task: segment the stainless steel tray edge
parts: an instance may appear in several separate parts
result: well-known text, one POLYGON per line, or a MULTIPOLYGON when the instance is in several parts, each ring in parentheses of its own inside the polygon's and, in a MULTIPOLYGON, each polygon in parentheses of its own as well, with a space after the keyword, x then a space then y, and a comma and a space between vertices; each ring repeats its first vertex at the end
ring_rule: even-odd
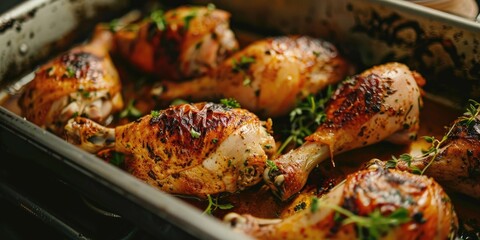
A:
POLYGON ((19 117, 4 108, 0 108, 0 145, 22 158, 30 159, 50 169, 62 179, 68 183, 78 188, 80 192, 104 205, 117 210, 119 214, 158 237, 165 237, 163 230, 165 223, 170 223, 188 233, 195 238, 204 239, 250 239, 240 233, 233 232, 225 225, 214 218, 202 215, 199 210, 170 195, 157 190, 121 170, 82 150, 72 146, 68 143, 54 135, 19 117), (46 153, 46 157, 38 156, 46 153))

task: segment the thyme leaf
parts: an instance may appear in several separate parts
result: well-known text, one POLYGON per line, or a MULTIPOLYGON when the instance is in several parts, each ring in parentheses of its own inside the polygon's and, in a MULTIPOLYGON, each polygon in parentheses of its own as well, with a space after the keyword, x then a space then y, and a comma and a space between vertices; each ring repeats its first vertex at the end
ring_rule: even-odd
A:
POLYGON ((230 203, 223 204, 219 204, 218 201, 218 197, 214 198, 212 198, 210 194, 207 194, 208 201, 208 205, 207 207, 203 212, 203 214, 207 214, 212 215, 213 212, 217 209, 226 210, 231 209, 235 206, 230 203))
POLYGON ((200 137, 201 135, 201 133, 192 128, 190 130, 191 137, 196 139, 200 137))
POLYGON ((271 170, 269 171, 274 171, 278 170, 278 168, 274 161, 270 160, 267 160, 266 163, 267 167, 271 170))
POLYGON ((408 222, 412 220, 409 213, 407 209, 402 207, 398 208, 394 211, 387 215, 383 215, 378 208, 375 209, 370 213, 366 216, 357 215, 350 211, 344 208, 339 206, 326 203, 322 201, 318 200, 318 207, 330 208, 336 212, 336 220, 341 221, 342 225, 354 224, 357 228, 358 235, 359 239, 378 239, 388 232, 392 229, 400 225, 408 222))
POLYGON ((290 144, 294 144, 295 147, 304 143, 304 138, 310 135, 315 131, 318 126, 326 120, 326 116, 325 111, 327 101, 331 98, 334 89, 330 84, 325 91, 320 93, 316 96, 312 95, 307 96, 305 99, 297 103, 296 107, 290 112, 290 129, 286 132, 288 137, 286 139, 282 144, 278 150, 277 154, 281 154, 284 149, 290 144))
POLYGON ((239 103, 235 100, 237 99, 231 98, 225 98, 220 100, 220 103, 229 108, 239 108, 241 107, 239 103))
POLYGON ((158 30, 162 31, 166 29, 167 25, 167 22, 164 15, 164 11, 160 9, 153 11, 150 15, 150 19, 155 23, 158 29, 158 30))
POLYGON ((397 167, 398 163, 401 161, 405 162, 412 173, 416 174, 423 175, 433 162, 436 158, 440 152, 440 149, 444 147, 445 143, 449 138, 455 128, 461 124, 466 126, 468 129, 471 125, 477 118, 480 113, 480 103, 474 100, 470 99, 465 113, 450 127, 445 135, 440 139, 438 139, 433 136, 425 136, 423 137, 425 141, 431 144, 427 150, 422 150, 422 154, 417 156, 413 156, 409 154, 405 153, 401 155, 398 159, 393 156, 391 160, 387 161, 386 168, 393 168, 397 167), (421 161, 426 159, 430 158, 428 163, 422 170, 416 166, 411 166, 412 162, 421 161))

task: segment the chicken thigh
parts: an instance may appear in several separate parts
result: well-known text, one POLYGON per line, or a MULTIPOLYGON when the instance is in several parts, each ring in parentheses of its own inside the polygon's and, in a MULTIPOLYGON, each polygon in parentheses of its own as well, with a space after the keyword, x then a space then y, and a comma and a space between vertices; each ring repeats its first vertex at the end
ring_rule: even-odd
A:
POLYGON ((95 152, 103 148, 112 147, 118 152, 133 156, 126 163, 127 170, 140 179, 168 193, 192 195, 204 197, 208 194, 237 191, 253 185, 260 181, 267 159, 275 152, 275 143, 273 138, 255 115, 245 110, 237 108, 230 108, 220 104, 206 103, 176 105, 162 111, 154 112, 131 123, 114 129, 106 128, 86 119, 80 118, 72 119, 66 127, 67 140, 91 152, 95 152))
POLYGON ((432 179, 425 176, 416 175, 406 172, 379 167, 374 169, 360 171, 347 176, 346 180, 334 188, 327 194, 321 197, 318 201, 314 201, 304 210, 285 219, 258 219, 249 215, 227 214, 223 220, 230 222, 231 226, 238 231, 242 231, 259 239, 440 239, 453 239, 458 228, 458 220, 451 201, 439 184, 432 179))
POLYGON ((374 67, 344 81, 333 95, 326 108, 326 121, 317 128, 316 132, 306 138, 307 142, 298 148, 287 153, 274 160, 275 166, 267 168, 264 174, 264 178, 275 194, 283 200, 286 200, 301 189, 305 184, 310 173, 317 164, 330 157, 333 164, 333 155, 346 151, 376 143, 385 139, 398 144, 404 144, 415 138, 419 125, 419 112, 422 100, 420 90, 415 79, 422 81, 421 76, 409 70, 407 66, 399 63, 389 63, 374 67))
POLYGON ((164 13, 160 10, 154 11, 149 17, 142 21, 122 28, 115 32, 114 51, 121 55, 139 69, 172 80, 184 79, 202 75, 214 68, 223 60, 239 47, 233 32, 230 30, 229 23, 230 13, 210 7, 200 7, 182 6, 164 13))
POLYGON ((103 123, 114 113, 122 109, 123 105, 121 93, 121 84, 116 70, 108 53, 111 42, 111 34, 100 26, 96 30, 92 40, 87 44, 78 46, 67 52, 62 54, 38 69, 33 80, 27 85, 19 101, 19 105, 22 111, 22 115, 28 120, 57 134, 61 133, 66 122, 77 115, 86 117, 98 122, 103 123))
POLYGON ((328 42, 304 36, 285 36, 287 37, 270 38, 253 43, 220 64, 217 69, 202 77, 186 82, 179 83, 173 82, 164 82, 152 91, 155 97, 164 102, 169 102, 178 98, 184 98, 196 101, 212 100, 227 97, 236 99, 245 108, 263 116, 273 117, 286 114, 293 108, 297 101, 304 98, 310 94, 315 94, 326 86, 343 80, 349 68, 346 60, 342 58, 335 47, 328 42))

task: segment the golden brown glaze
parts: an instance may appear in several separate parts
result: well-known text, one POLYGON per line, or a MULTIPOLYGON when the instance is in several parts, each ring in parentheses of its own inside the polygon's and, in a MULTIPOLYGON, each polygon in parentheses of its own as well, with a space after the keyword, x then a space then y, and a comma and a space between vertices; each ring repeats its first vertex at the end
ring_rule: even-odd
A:
POLYGON ((409 70, 407 66, 397 63, 388 63, 368 70, 343 82, 333 95, 326 108, 326 121, 320 125, 316 132, 306 138, 307 142, 298 148, 275 159, 277 169, 266 169, 264 178, 276 195, 285 200, 301 190, 305 184, 310 173, 317 164, 330 157, 333 162, 333 155, 346 151, 373 144, 386 139, 395 143, 403 144, 408 143, 415 138, 419 125, 419 111, 421 104, 420 90, 416 82, 419 75, 409 70))
POLYGON ((229 55, 238 48, 238 44, 229 26, 230 13, 221 10, 204 7, 197 7, 183 6, 156 16, 157 21, 161 21, 160 26, 150 17, 141 22, 121 29, 115 33, 115 43, 114 50, 127 59, 136 67, 148 73, 152 73, 164 78, 171 80, 184 79, 202 75, 214 68, 229 55))
POLYGON ((90 43, 78 46, 69 51, 62 54, 38 69, 35 74, 35 78, 27 85, 19 101, 23 116, 33 123, 46 128, 58 134, 62 133, 63 127, 68 120, 75 116, 84 116, 98 122, 102 123, 112 114, 123 108, 123 103, 121 95, 121 86, 117 72, 109 56, 108 51, 111 38, 110 33, 99 28, 90 43))
POLYGON ((272 224, 273 220, 257 219, 249 215, 227 215, 226 218, 236 230, 242 231, 259 239, 359 239, 356 223, 342 224, 347 217, 338 213, 329 206, 334 205, 339 206, 359 216, 367 216, 375 211, 379 211, 383 216, 387 216, 400 208, 406 209, 409 217, 408 221, 389 230, 381 239, 451 239, 454 235, 458 228, 457 218, 450 200, 439 184, 430 178, 396 170, 387 170, 383 168, 358 171, 348 176, 346 180, 337 186, 329 193, 321 198, 318 210, 311 210, 311 206, 296 214, 272 224))
POLYGON ((242 109, 232 109, 219 104, 207 103, 177 105, 143 117, 129 124, 112 129, 105 128, 84 119, 78 118, 71 121, 67 125, 66 130, 70 142, 92 152, 96 152, 106 147, 114 146, 115 151, 133 156, 125 163, 127 171, 140 179, 166 192, 204 197, 208 194, 212 194, 224 192, 235 192, 260 182, 266 161, 275 151, 275 143, 260 120, 252 113, 242 109))
POLYGON ((158 99, 167 102, 179 98, 186 98, 196 101, 218 99, 228 97, 234 98, 245 108, 263 116, 273 117, 286 114, 293 108, 297 101, 304 98, 310 94, 315 94, 329 85, 336 83, 345 78, 349 67, 346 61, 332 44, 325 41, 304 36, 285 36, 287 37, 270 38, 258 41, 253 43, 223 62, 216 70, 205 76, 191 81, 180 83, 166 82, 162 83, 161 90, 157 94, 158 99))

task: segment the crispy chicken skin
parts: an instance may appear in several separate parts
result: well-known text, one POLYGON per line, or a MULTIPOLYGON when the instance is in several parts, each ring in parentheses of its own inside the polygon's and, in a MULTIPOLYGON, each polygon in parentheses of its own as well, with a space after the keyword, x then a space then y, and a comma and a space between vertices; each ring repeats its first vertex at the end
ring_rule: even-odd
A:
POLYGON ((41 67, 36 71, 34 79, 27 85, 19 101, 19 105, 22 111, 22 115, 28 120, 57 134, 61 134, 66 121, 75 116, 84 116, 98 122, 103 123, 114 113, 122 109, 123 105, 121 93, 121 84, 116 70, 109 56, 108 51, 112 35, 99 26, 92 39, 89 43, 78 46, 69 51, 62 54, 41 67))
POLYGON ((312 211, 312 206, 300 212, 285 219, 270 220, 264 219, 258 219, 249 215, 240 215, 233 213, 226 215, 224 220, 229 222, 234 229, 245 232, 258 239, 359 239, 360 237, 355 223, 344 224, 342 221, 346 219, 345 215, 339 214, 329 206, 339 206, 359 216, 367 216, 375 211, 379 211, 381 215, 387 216, 401 208, 407 209, 409 219, 404 223, 391 228, 379 239, 452 239, 458 228, 458 221, 451 201, 439 184, 431 178, 396 170, 389 170, 379 167, 375 169, 363 170, 349 175, 346 180, 337 186, 319 200, 318 209, 312 211))
POLYGON ((105 128, 86 119, 80 118, 72 119, 66 127, 69 141, 85 149, 95 152, 105 147, 114 147, 115 151, 133 156, 126 163, 127 170, 140 179, 166 192, 204 197, 208 194, 212 194, 224 192, 235 192, 260 182, 266 161, 275 151, 275 143, 273 138, 255 115, 245 110, 236 108, 232 109, 219 104, 207 103, 176 105, 162 111, 145 116, 129 124, 111 129, 105 128))
POLYGON ((397 168, 403 170, 410 171, 415 167, 422 170, 431 162, 432 162, 425 172, 425 174, 432 177, 446 188, 480 199, 480 120, 477 118, 469 124, 460 118, 453 123, 454 127, 447 139, 440 149, 438 155, 432 160, 435 155, 431 154, 424 158, 414 158, 410 167, 403 161, 398 161, 397 168))
POLYGON ((272 188, 273 192, 284 201, 299 191, 305 184, 310 173, 317 164, 330 157, 333 164, 333 155, 346 151, 376 143, 385 139, 400 144, 405 144, 415 138, 419 125, 419 112, 422 100, 419 87, 416 82, 416 78, 421 78, 418 74, 409 70, 405 65, 397 63, 388 63, 370 69, 343 82, 333 95, 326 108, 326 121, 320 125, 316 132, 306 138, 307 142, 298 148, 285 154, 274 160, 277 166, 275 169, 267 168, 264 175, 267 184, 272 188))
POLYGON ((157 98, 161 101, 167 102, 179 98, 186 98, 195 101, 211 100, 227 97, 236 99, 245 108, 263 116, 273 117, 287 114, 294 106, 297 101, 304 98, 310 94, 314 94, 323 89, 328 85, 336 83, 344 79, 349 69, 349 65, 333 45, 325 41, 304 36, 287 36, 261 40, 253 43, 220 64, 216 70, 203 77, 191 81, 179 83, 171 82, 164 82, 155 92, 157 98))
POLYGON ((182 6, 168 11, 164 14, 158 11, 154 13, 155 15, 131 26, 124 27, 115 33, 114 42, 114 51, 117 52, 139 69, 171 80, 184 79, 202 75, 214 68, 229 55, 239 47, 233 32, 230 30, 229 23, 230 14, 222 10, 203 7, 182 6))

